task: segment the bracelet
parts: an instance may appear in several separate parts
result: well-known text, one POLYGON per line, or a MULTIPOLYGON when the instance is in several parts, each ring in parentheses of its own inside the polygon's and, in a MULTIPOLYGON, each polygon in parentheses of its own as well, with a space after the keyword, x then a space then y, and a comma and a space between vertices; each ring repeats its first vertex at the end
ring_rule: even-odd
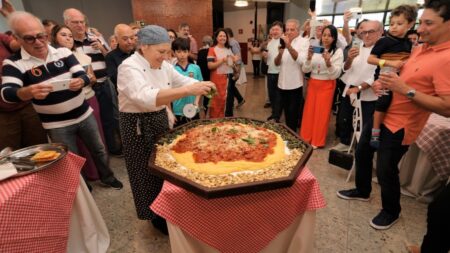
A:
POLYGON ((386 60, 382 59, 380 60, 379 60, 378 64, 380 68, 383 68, 385 63, 386 63, 386 60))

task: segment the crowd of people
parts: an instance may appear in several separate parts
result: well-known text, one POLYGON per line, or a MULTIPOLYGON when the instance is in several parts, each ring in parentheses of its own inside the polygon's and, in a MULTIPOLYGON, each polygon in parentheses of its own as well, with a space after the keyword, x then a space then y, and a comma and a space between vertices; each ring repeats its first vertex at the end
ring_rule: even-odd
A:
MULTIPOLYGON (((16 11, 8 1, 4 1, 1 12, 7 19, 12 35, 0 34, 0 54, 3 64, 1 73, 0 104, 0 150, 8 146, 16 149, 49 141, 66 143, 70 151, 86 157, 91 163, 83 174, 86 180, 93 179, 89 170, 106 186, 121 190, 123 185, 115 176, 109 165, 109 155, 124 157, 138 217, 152 222, 156 228, 167 234, 166 221, 148 208, 161 190, 163 180, 146 170, 156 136, 192 119, 229 117, 246 101, 235 86, 243 66, 240 46, 230 28, 219 28, 212 36, 204 35, 200 49, 187 23, 179 24, 178 31, 155 25, 118 24, 114 29, 114 35, 107 41, 98 30, 89 26, 87 15, 72 7, 63 11, 64 25, 50 20, 40 20, 31 13, 16 11), (67 80, 70 89, 55 90, 55 82, 67 80), (188 116, 184 109, 191 104, 197 111, 188 116)), ((333 148, 340 151, 349 150, 353 129, 352 121, 355 101, 360 101, 362 114, 362 133, 355 150, 356 170, 355 189, 337 191, 337 196, 343 199, 367 201, 370 197, 373 155, 377 152, 377 176, 381 188, 382 210, 369 222, 374 229, 389 229, 398 219, 401 211, 398 163, 424 126, 431 111, 450 117, 450 77, 444 70, 450 66, 450 3, 445 0, 428 0, 416 31, 412 30, 417 18, 417 7, 403 4, 391 11, 389 31, 377 20, 360 20, 352 34, 349 25, 353 13, 347 11, 344 15, 344 25, 342 32, 325 20, 319 20, 314 15, 302 25, 298 19, 289 19, 284 23, 277 21, 270 25, 269 38, 265 42, 254 41, 250 47, 254 76, 258 77, 265 65, 267 101, 265 107, 271 106, 269 121, 281 122, 284 116, 285 124, 316 149, 325 148, 332 109, 337 103, 336 133, 341 142, 333 148)), ((446 237, 449 233, 450 189, 448 185, 429 207, 427 232, 422 245, 422 252, 446 252, 450 247, 446 237)))

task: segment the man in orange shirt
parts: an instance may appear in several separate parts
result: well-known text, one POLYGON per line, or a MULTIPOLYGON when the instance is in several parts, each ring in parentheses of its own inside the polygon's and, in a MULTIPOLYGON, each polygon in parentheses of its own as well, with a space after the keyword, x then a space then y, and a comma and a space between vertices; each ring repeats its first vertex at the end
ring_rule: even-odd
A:
MULTIPOLYGON (((418 31, 424 44, 414 49, 411 56, 402 69, 400 77, 393 73, 381 74, 379 80, 384 87, 393 91, 393 99, 381 128, 380 143, 377 159, 377 176, 381 189, 382 211, 369 223, 374 229, 387 229, 397 222, 401 211, 400 202, 400 188, 398 164, 411 143, 413 143, 425 125, 430 113, 434 112, 446 116, 450 116, 450 76, 447 72, 450 68, 450 5, 448 0, 428 0, 425 5, 425 9, 420 19, 420 24, 418 31)), ((337 196, 344 199, 369 200, 371 188, 371 176, 372 166, 370 156, 373 152, 367 142, 367 131, 365 126, 356 153, 356 189, 338 191, 337 196)), ((448 210, 450 201, 450 190, 448 184, 444 192, 443 204, 438 209, 448 210)), ((447 215, 442 215, 440 222, 446 224, 447 228, 440 231, 449 231, 449 216, 447 211, 447 215)), ((450 234, 442 232, 442 236, 450 234)), ((444 244, 446 240, 441 240, 444 244)))

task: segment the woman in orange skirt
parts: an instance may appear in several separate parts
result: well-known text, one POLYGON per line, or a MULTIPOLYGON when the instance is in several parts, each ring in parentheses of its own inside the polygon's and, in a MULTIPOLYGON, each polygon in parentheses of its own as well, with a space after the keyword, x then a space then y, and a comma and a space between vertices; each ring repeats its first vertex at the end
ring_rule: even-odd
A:
POLYGON ((319 45, 311 45, 309 49, 308 56, 302 67, 303 72, 307 73, 311 72, 311 77, 308 82, 306 99, 303 114, 302 123, 300 131, 300 136, 312 145, 314 149, 325 146, 328 127, 332 105, 334 92, 336 85, 336 80, 340 75, 343 64, 343 55, 342 50, 336 47, 338 32, 334 26, 330 25, 323 29, 322 36, 319 45))
POLYGON ((232 80, 233 72, 232 67, 238 59, 232 52, 230 48, 228 36, 224 29, 222 27, 215 32, 213 45, 215 46, 209 48, 207 59, 208 63, 208 68, 211 70, 210 81, 216 85, 216 93, 210 104, 210 118, 220 118, 225 116, 225 107, 227 95, 227 87, 229 82, 235 82, 232 80))

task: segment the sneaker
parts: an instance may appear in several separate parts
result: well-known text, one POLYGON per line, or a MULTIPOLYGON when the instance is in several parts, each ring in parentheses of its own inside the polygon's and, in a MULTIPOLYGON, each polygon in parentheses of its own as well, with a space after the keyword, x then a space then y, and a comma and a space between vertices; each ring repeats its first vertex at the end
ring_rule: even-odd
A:
POLYGON ((390 214, 383 210, 381 210, 379 214, 373 218, 370 222, 370 226, 378 230, 384 230, 388 229, 394 225, 399 219, 399 216, 394 216, 390 214))
POLYGON ((330 147, 330 151, 331 149, 339 151, 346 152, 349 150, 350 146, 348 145, 342 144, 344 143, 340 143, 338 144, 331 148, 330 147))
POLYGON ((337 193, 336 193, 339 198, 347 200, 356 200, 365 201, 369 201, 370 198, 371 197, 360 194, 359 191, 355 188, 353 189, 337 191, 337 193))
POLYGON ((246 104, 244 103, 246 102, 244 98, 242 101, 238 102, 237 107, 236 105, 237 110, 239 108, 244 104, 246 104))
POLYGON ((271 107, 271 103, 265 103, 264 106, 264 108, 270 108, 271 107))
POLYGON ((123 188, 123 184, 118 180, 115 178, 114 177, 113 181, 109 182, 101 182, 101 184, 107 187, 110 187, 114 189, 119 190, 123 188))

